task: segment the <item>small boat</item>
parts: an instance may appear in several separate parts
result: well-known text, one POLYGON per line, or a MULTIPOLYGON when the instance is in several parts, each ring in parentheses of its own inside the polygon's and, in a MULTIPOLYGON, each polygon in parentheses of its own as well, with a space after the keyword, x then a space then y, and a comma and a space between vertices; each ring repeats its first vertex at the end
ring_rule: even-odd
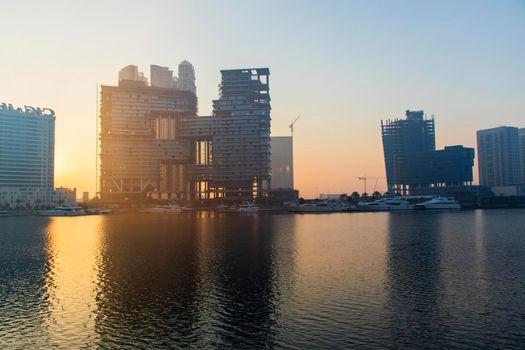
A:
POLYGON ((461 209, 461 206, 458 201, 457 202, 454 198, 448 197, 435 197, 428 201, 416 204, 415 208, 418 209, 461 209))
POLYGON ((171 205, 155 206, 157 207, 146 208, 142 210, 143 212, 152 213, 179 213, 183 212, 184 208, 178 205, 174 204, 169 204, 171 205))
POLYGON ((58 208, 47 210, 40 210, 37 212, 39 216, 49 216, 47 217, 56 216, 77 216, 90 215, 85 210, 80 207, 56 207, 58 208))
POLYGON ((360 203, 358 206, 359 209, 365 211, 384 211, 405 210, 410 210, 414 209, 414 205, 406 200, 398 198, 384 198, 368 203, 360 203))
POLYGON ((257 212, 259 211, 259 207, 258 207, 252 202, 245 201, 238 207, 237 211, 243 213, 252 213, 257 212))

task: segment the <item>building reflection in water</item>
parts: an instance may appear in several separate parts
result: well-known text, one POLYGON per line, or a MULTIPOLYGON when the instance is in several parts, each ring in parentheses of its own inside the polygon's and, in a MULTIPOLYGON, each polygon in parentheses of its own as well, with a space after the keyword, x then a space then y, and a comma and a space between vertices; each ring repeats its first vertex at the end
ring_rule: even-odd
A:
POLYGON ((69 218, 4 218, 0 223, 0 348, 75 348, 90 347, 113 348, 257 348, 261 347, 316 348, 519 348, 524 337, 525 267, 523 256, 525 217, 522 210, 480 211, 397 213, 353 213, 310 215, 232 215, 193 213, 177 215, 131 214, 69 218))
POLYGON ((388 251, 388 286, 390 297, 386 306, 391 311, 390 324, 392 347, 402 347, 425 348, 430 345, 439 347, 440 344, 427 343, 443 338, 440 333, 446 332, 447 325, 443 324, 440 313, 440 308, 442 295, 440 291, 442 262, 441 235, 442 214, 438 213, 423 213, 416 215, 409 213, 390 213, 388 251))
MULTIPOLYGON (((508 252, 512 252, 513 232, 519 232, 519 220, 512 218, 513 212, 498 213, 497 219, 486 220, 493 213, 479 210, 477 211, 437 212, 422 213, 418 215, 391 215, 389 247, 389 280, 390 300, 387 306, 391 312, 391 322, 392 342, 394 347, 407 347, 426 348, 431 347, 450 348, 460 346, 477 348, 510 346, 508 340, 503 339, 502 343, 496 346, 494 334, 518 334, 518 326, 512 331, 513 324, 519 324, 525 313, 516 312, 515 306, 518 299, 509 300, 509 287, 515 287, 517 297, 522 289, 521 281, 512 286, 512 277, 524 273, 514 268, 519 267, 520 256, 508 256, 508 252), (507 252, 504 257, 497 252, 507 252), (508 318, 515 321, 504 320, 504 316, 508 318), (515 229, 509 229, 514 224, 515 229)), ((525 296, 520 300, 525 303, 525 296)), ((519 244, 519 237, 515 242, 519 244)))
POLYGON ((0 275, 0 348, 37 348, 50 347, 52 343, 47 335, 51 310, 51 296, 53 291, 47 280, 53 266, 53 252, 48 249, 49 243, 49 235, 46 230, 50 219, 27 217, 23 221, 18 217, 0 219, 0 275))
POLYGON ((344 347, 348 348, 378 346, 382 343, 384 328, 387 322, 385 310, 383 306, 387 298, 384 286, 385 280, 386 253, 388 234, 388 213, 341 213, 339 214, 297 215, 290 219, 294 224, 294 241, 295 263, 292 298, 284 300, 283 311, 283 333, 297 335, 286 339, 286 344, 294 348, 309 348, 314 344, 322 348, 344 347))
POLYGON ((274 233, 272 226, 273 217, 252 215, 231 217, 201 214, 197 215, 145 215, 131 220, 126 216, 116 216, 104 222, 104 238, 100 257, 97 299, 96 331, 100 337, 101 345, 128 346, 186 347, 190 345, 198 347, 229 345, 235 347, 246 347, 267 344, 274 328, 277 299, 275 262, 272 249, 274 233))

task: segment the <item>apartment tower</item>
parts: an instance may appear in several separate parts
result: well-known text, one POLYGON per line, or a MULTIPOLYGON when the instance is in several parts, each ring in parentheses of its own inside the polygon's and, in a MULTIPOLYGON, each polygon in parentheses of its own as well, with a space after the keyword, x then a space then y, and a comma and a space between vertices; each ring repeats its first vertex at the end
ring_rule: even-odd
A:
POLYGON ((495 186, 504 186, 520 184, 522 180, 521 178, 520 159, 520 150, 519 129, 515 127, 502 126, 494 128, 477 131, 478 160, 480 185, 495 186))

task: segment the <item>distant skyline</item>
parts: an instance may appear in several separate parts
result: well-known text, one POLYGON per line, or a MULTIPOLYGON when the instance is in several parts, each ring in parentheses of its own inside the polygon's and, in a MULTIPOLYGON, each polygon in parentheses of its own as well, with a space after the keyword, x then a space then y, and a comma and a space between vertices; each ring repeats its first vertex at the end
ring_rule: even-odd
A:
MULTIPOLYGON (((385 176, 379 120, 403 116, 406 109, 421 110, 436 117, 436 146, 459 145, 476 148, 476 130, 503 125, 525 127, 525 1, 334 1, 321 4, 309 1, 265 2, 260 5, 237 1, 192 1, 184 2, 162 1, 135 2, 119 1, 18 1, 0 13, 0 35, 4 49, 1 66, 0 102, 53 108, 56 113, 55 185, 77 187, 78 193, 95 191, 95 129, 97 84, 117 85, 119 69, 133 63, 149 76, 150 63, 175 68, 182 60, 189 60, 195 67, 200 116, 211 114, 211 101, 216 98, 221 69, 251 67, 269 67, 272 102, 272 136, 290 135, 289 124, 298 114, 303 115, 294 128, 295 185, 304 197, 314 197, 320 193, 361 192, 363 187, 357 176, 385 176)), ((383 192, 387 187, 384 180, 379 186, 383 192)))

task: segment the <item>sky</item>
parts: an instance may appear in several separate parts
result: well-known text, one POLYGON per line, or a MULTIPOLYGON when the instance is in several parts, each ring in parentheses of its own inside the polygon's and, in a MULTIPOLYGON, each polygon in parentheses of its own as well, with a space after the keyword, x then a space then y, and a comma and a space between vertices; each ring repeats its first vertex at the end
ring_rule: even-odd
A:
MULTIPOLYGON (((236 68, 269 67, 272 104, 272 135, 290 135, 289 124, 298 115, 302 116, 294 127, 295 184, 303 197, 315 197, 320 193, 349 193, 364 190, 358 176, 385 177, 380 127, 381 119, 403 117, 406 109, 422 110, 436 118, 436 147, 461 144, 468 147, 476 147, 475 130, 503 125, 525 127, 525 0, 427 1, 258 1, 98 1, 11 1, 7 4, 0 13, 1 56, 0 61, 0 102, 53 108, 56 114, 55 186, 76 187, 79 195, 85 190, 94 195, 96 183, 96 115, 97 85, 116 85, 118 70, 129 64, 135 64, 149 76, 149 64, 156 64, 175 68, 183 60, 191 61, 196 71, 200 115, 211 114, 211 100, 216 98, 221 69, 236 68)), ((386 191, 386 180, 368 181, 369 190, 386 191)))

